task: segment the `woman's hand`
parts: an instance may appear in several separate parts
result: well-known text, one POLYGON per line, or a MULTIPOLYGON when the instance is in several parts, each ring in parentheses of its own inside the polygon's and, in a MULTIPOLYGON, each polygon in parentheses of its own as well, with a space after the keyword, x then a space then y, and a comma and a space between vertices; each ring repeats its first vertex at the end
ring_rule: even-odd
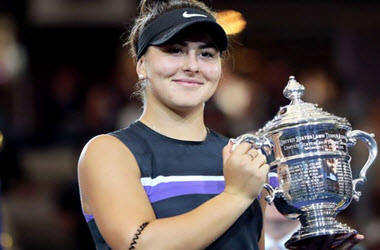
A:
POLYGON ((365 238, 364 237, 363 235, 357 234, 347 233, 349 234, 335 235, 327 235, 319 237, 311 238, 307 239, 304 243, 306 244, 304 245, 300 245, 296 247, 293 246, 292 249, 307 249, 311 250, 324 249, 350 250, 351 249, 361 241, 365 238))
POLYGON ((335 249, 342 250, 347 250, 351 249, 361 241, 364 240, 364 236, 360 234, 354 234, 346 239, 340 244, 339 245, 334 247, 335 249))
POLYGON ((244 142, 237 146, 233 152, 232 149, 232 143, 230 142, 223 149, 224 176, 225 178, 225 188, 224 192, 235 195, 244 199, 254 200, 260 193, 266 180, 269 169, 269 165, 266 162, 266 157, 251 147, 251 144, 244 142))

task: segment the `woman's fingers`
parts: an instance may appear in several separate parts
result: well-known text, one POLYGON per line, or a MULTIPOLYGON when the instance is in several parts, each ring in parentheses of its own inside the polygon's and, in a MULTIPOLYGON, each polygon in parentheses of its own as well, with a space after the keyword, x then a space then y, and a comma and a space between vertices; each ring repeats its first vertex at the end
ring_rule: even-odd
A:
POLYGON ((252 164, 259 167, 266 163, 266 157, 263 155, 257 150, 253 148, 251 144, 247 142, 240 143, 231 153, 231 149, 232 145, 228 144, 227 145, 223 150, 223 161, 225 164, 227 160, 232 156, 234 161, 242 161, 240 160, 244 158, 244 162, 251 164, 252 164))
POLYGON ((251 147, 253 146, 251 144, 247 142, 243 142, 235 148, 235 150, 231 153, 235 156, 247 155, 251 157, 251 161, 252 160, 257 157, 258 154, 259 156, 259 152, 255 149, 251 147))
POLYGON ((252 161, 253 165, 260 167, 261 166, 266 163, 266 158, 265 156, 261 154, 257 154, 256 157, 254 157, 252 161))
POLYGON ((226 184, 225 191, 229 193, 241 196, 246 198, 253 199, 262 191, 263 184, 266 180, 269 167, 266 163, 266 157, 256 150, 252 148, 251 144, 247 142, 244 142, 236 146, 236 147, 232 152, 229 150, 233 149, 228 145, 223 149, 224 172, 225 182, 226 184))
POLYGON ((229 141, 227 145, 224 147, 222 152, 223 158, 223 163, 225 164, 227 160, 228 160, 231 155, 232 151, 232 145, 233 145, 231 141, 229 141))
POLYGON ((251 160, 254 160, 257 156, 259 153, 258 151, 252 148, 253 149, 250 149, 247 153, 251 158, 251 160))
POLYGON ((364 239, 364 236, 359 234, 354 234, 356 235, 353 235, 347 239, 338 247, 336 249, 342 250, 346 250, 351 249, 361 241, 364 239))
POLYGON ((248 153, 246 152, 252 148, 252 145, 251 144, 247 142, 244 142, 240 144, 233 150, 232 154, 235 155, 242 155, 248 153))

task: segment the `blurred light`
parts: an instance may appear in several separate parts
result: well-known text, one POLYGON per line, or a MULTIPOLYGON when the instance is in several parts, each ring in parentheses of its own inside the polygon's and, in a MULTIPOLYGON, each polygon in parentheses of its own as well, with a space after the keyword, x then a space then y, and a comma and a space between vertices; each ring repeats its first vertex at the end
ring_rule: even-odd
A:
POLYGON ((0 150, 1 148, 3 143, 3 139, 4 137, 2 132, 0 130, 0 150))
POLYGON ((4 232, 0 234, 0 246, 4 248, 11 248, 13 245, 13 239, 9 233, 6 233, 4 232))
POLYGON ((316 68, 315 69, 311 69, 301 72, 299 78, 303 83, 303 84, 307 90, 304 96, 304 100, 313 103, 317 103, 322 106, 327 103, 331 100, 333 100, 337 93, 336 84, 334 80, 325 70, 316 68))
POLYGON ((246 22, 242 14, 239 12, 232 10, 226 10, 217 13, 217 22, 222 26, 225 31, 227 35, 237 34, 244 30, 246 26, 246 22))
POLYGON ((230 83, 220 87, 217 91, 214 96, 216 104, 223 113, 229 117, 234 118, 240 118, 241 116, 245 116, 247 110, 248 110, 251 103, 251 95, 252 91, 250 87, 247 83, 240 81, 237 79, 233 79, 230 83))

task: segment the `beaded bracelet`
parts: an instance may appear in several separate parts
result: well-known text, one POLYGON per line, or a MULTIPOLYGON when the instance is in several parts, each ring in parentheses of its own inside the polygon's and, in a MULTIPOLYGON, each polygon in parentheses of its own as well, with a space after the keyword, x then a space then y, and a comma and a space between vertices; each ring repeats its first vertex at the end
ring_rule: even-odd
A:
POLYGON ((135 249, 134 245, 138 244, 137 243, 138 238, 139 240, 139 236, 144 229, 149 223, 147 222, 145 223, 144 223, 138 228, 136 234, 135 232, 134 238, 133 238, 129 248, 129 250, 135 249))

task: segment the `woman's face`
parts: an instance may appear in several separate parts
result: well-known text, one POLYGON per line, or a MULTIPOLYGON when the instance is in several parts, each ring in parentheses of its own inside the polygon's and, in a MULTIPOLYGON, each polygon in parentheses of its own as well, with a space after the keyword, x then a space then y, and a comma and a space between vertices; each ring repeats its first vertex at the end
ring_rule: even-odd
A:
POLYGON ((150 46, 147 52, 139 61, 137 65, 137 70, 138 74, 142 74, 148 81, 148 85, 146 91, 146 105, 161 103, 175 110, 186 110, 202 106, 213 94, 221 76, 221 61, 220 54, 209 35, 205 33, 191 33, 174 41, 169 44, 161 46, 150 46))

